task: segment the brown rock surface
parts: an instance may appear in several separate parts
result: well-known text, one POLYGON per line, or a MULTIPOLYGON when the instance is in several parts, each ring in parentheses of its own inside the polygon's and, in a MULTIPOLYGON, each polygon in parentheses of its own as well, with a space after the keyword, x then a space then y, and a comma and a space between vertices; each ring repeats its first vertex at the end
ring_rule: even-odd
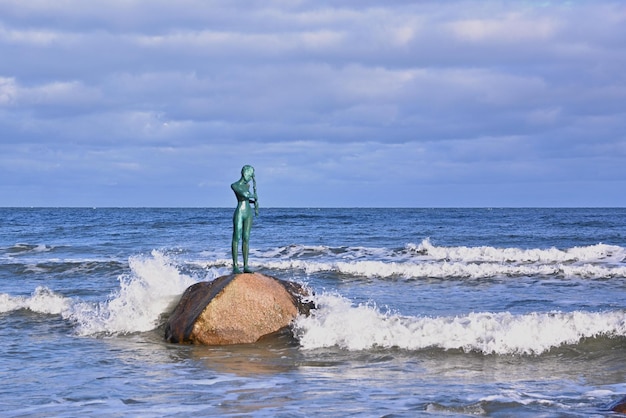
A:
POLYGON ((611 406, 610 410, 614 412, 617 412, 622 414, 626 414, 626 397, 624 397, 619 400, 613 403, 611 406))
POLYGON ((286 328, 299 313, 307 314, 310 306, 302 303, 300 298, 306 294, 301 286, 257 273, 245 273, 219 277, 211 282, 201 282, 188 287, 167 322, 165 333, 166 340, 170 342, 218 345, 252 343, 264 336, 286 328))

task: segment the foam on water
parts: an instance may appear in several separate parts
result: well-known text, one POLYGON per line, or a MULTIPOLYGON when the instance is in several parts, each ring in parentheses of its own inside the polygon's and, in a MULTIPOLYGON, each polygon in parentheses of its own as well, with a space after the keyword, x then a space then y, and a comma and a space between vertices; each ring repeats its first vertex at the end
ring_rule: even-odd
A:
MULTIPOLYGON (((355 247, 337 247, 293 245, 252 252, 249 264, 257 269, 262 268, 273 270, 290 271, 296 270, 311 274, 322 272, 331 272, 358 277, 383 278, 403 277, 408 279, 431 278, 447 279, 451 278, 476 279, 499 277, 548 277, 601 279, 626 277, 626 249, 619 246, 600 244, 561 250, 556 248, 542 249, 497 248, 488 246, 478 247, 436 247, 427 238, 419 244, 408 244, 402 249, 355 247)), ((232 261, 221 254, 208 261, 204 260, 195 264, 207 268, 219 268, 230 267, 232 261)))
POLYGON ((20 416, 132 415, 136 416, 191 415, 379 415, 608 416, 608 406, 626 393, 623 378, 626 368, 620 354, 625 346, 625 209, 427 209, 266 209, 253 230, 252 269, 288 280, 305 280, 315 292, 319 310, 309 318, 298 318, 294 325, 300 343, 280 338, 247 347, 205 348, 164 345, 160 327, 187 284, 231 272, 230 235, 232 209, 19 209, 1 208, 4 221, 0 246, 0 318, 4 321, 2 367, 10 375, 0 400, 7 415, 20 416))
POLYGON ((485 247, 436 247, 426 238, 419 245, 409 244, 401 252, 379 248, 348 247, 342 248, 291 246, 263 253, 260 258, 254 258, 251 262, 254 266, 280 270, 300 270, 310 274, 321 272, 333 272, 360 277, 372 277, 387 278, 394 277, 417 278, 471 278, 476 279, 496 277, 542 276, 572 277, 598 279, 626 277, 626 251, 623 247, 601 244, 583 247, 575 247, 563 250, 554 248, 546 249, 530 249, 485 247))
POLYGON ((294 245, 284 246, 272 249, 264 250, 256 250, 250 253, 257 257, 264 258, 292 259, 297 258, 330 257, 344 259, 353 259, 374 257, 377 258, 394 256, 394 251, 386 248, 362 247, 360 246, 340 247, 301 245, 292 244, 294 245))
POLYGON ((41 286, 36 288, 32 295, 28 297, 20 296, 13 297, 7 294, 0 294, 0 313, 5 313, 23 309, 29 310, 36 313, 49 314, 61 314, 68 311, 72 304, 70 299, 56 293, 45 287, 41 286))
POLYGON ((14 296, 0 293, 0 314, 23 309, 38 313, 59 315, 75 324, 77 335, 118 334, 148 331, 157 327, 162 314, 166 313, 188 286, 196 282, 196 279, 180 273, 175 265, 161 252, 153 251, 150 256, 134 256, 129 259, 131 274, 119 276, 120 288, 104 302, 93 303, 62 296, 45 287, 38 287, 30 297, 14 296))
POLYGON ((133 274, 120 276, 120 289, 112 295, 110 300, 94 305, 86 303, 77 303, 73 308, 69 317, 77 323, 77 333, 81 335, 89 335, 103 333, 115 334, 148 331, 158 326, 160 317, 186 288, 197 281, 192 278, 180 273, 177 269, 164 254, 158 251, 153 251, 151 257, 135 256, 128 260, 133 274))
POLYGON ((18 243, 14 245, 5 249, 8 253, 25 253, 30 252, 39 253, 52 251, 55 247, 43 244, 34 244, 18 243))
MULTIPOLYGON (((315 297, 319 308, 310 317, 298 319, 295 324, 296 333, 304 349, 335 346, 351 350, 391 347, 414 350, 432 347, 502 354, 540 354, 565 344, 575 344, 585 337, 626 335, 625 313, 621 311, 597 312, 546 312, 515 315, 507 312, 475 312, 453 317, 433 317, 405 316, 395 313, 383 312, 372 304, 354 306, 350 301, 338 295, 323 293, 315 297)), ((328 270, 359 276, 453 277, 530 276, 626 277, 626 268, 623 264, 623 247, 601 245, 563 250, 530 250, 460 247, 444 249, 431 246, 425 239, 422 249, 416 250, 420 257, 438 251, 445 261, 408 260, 404 261, 380 260, 317 261, 306 258, 293 257, 292 250, 302 254, 303 248, 276 251, 277 259, 263 259, 260 265, 274 269, 300 269, 309 273, 328 270)), ((149 255, 129 257, 130 273, 119 277, 120 287, 103 302, 89 302, 60 295, 45 287, 38 287, 29 297, 0 294, 0 313, 24 309, 38 313, 60 315, 73 324, 78 335, 109 335, 148 331, 160 326, 163 314, 169 312, 186 288, 199 280, 210 280, 221 274, 230 261, 225 259, 205 263, 203 271, 212 277, 195 278, 182 273, 176 264, 162 252, 154 251, 149 255)), ((315 247, 313 252, 336 258, 345 256, 345 252, 357 254, 364 249, 344 249, 343 253, 315 247)))
POLYGON ((251 264, 278 270, 301 270, 309 274, 318 272, 331 271, 356 276, 386 278, 398 276, 408 278, 471 278, 475 279, 496 277, 543 276, 577 277, 595 279, 619 277, 626 277, 626 266, 593 265, 589 263, 580 265, 554 264, 536 264, 524 265, 493 263, 443 262, 439 263, 425 262, 419 263, 415 262, 357 261, 318 262, 296 259, 292 260, 270 261, 261 263, 251 262, 251 264))
POLYGON ((429 239, 425 239, 419 245, 409 244, 406 247, 409 252, 427 256, 435 260, 444 260, 470 262, 498 262, 531 263, 596 262, 623 262, 626 258, 626 249, 619 246, 602 244, 580 247, 575 247, 563 250, 555 248, 541 249, 497 248, 488 246, 472 247, 461 246, 457 247, 439 247, 432 244, 429 239))
POLYGON ((366 304, 355 306, 346 298, 331 294, 316 295, 317 310, 309 317, 298 317, 294 327, 302 348, 309 349, 335 346, 348 350, 363 350, 377 348, 395 348, 417 350, 429 348, 458 349, 467 352, 474 351, 486 354, 541 354, 559 346, 579 343, 583 338, 604 336, 609 337, 626 336, 626 313, 622 311, 598 312, 550 312, 515 315, 510 313, 473 312, 460 316, 438 317, 403 316, 396 313, 383 312, 374 305, 366 304))

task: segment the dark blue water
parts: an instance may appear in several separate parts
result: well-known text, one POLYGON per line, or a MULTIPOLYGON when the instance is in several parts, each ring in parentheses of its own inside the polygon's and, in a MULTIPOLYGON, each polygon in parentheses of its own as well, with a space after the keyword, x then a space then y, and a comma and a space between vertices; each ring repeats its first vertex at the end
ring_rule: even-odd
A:
POLYGON ((307 285, 316 293, 317 313, 293 323, 294 338, 282 338, 245 346, 211 347, 173 345, 163 342, 163 323, 184 290, 191 284, 229 274, 232 209, 0 208, 0 335, 4 343, 0 349, 0 404, 4 416, 166 416, 171 415, 340 416, 610 416, 606 406, 626 392, 626 209, 263 209, 253 225, 250 264, 256 271, 307 285))

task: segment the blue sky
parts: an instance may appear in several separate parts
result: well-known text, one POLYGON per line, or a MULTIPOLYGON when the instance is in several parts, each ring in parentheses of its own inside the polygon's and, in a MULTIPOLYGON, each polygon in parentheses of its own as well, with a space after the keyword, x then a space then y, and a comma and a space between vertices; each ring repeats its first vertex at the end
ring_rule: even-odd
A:
POLYGON ((235 199, 229 187, 245 163, 255 166, 261 207, 431 207, 626 206, 626 1, 570 1, 238 0, 218 1, 196 0, 0 0, 0 206, 155 206, 234 207, 235 199))

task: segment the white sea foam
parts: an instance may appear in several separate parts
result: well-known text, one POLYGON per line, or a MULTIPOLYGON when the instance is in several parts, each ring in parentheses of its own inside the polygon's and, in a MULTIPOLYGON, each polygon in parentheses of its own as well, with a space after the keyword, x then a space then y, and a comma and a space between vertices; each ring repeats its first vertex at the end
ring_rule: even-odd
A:
POLYGON ((47 252, 51 251, 54 247, 49 245, 41 244, 31 244, 17 243, 11 249, 17 252, 47 252))
POLYGON ((617 266, 585 264, 581 265, 551 264, 504 264, 500 263, 428 262, 395 262, 381 261, 319 262, 294 259, 293 260, 267 261, 259 264, 266 268, 281 270, 301 270, 309 274, 326 271, 330 271, 357 276, 387 278, 398 276, 408 278, 469 278, 476 279, 496 277, 543 276, 575 277, 597 279, 620 277, 626 277, 626 266, 617 266))
POLYGON ((50 289, 41 286, 36 288, 32 295, 27 297, 23 296, 13 296, 6 294, 0 294, 0 313, 6 313, 22 309, 26 309, 36 313, 49 314, 61 314, 68 311, 71 306, 71 299, 55 293, 50 289))
POLYGON ((525 263, 555 263, 578 262, 588 263, 595 262, 622 262, 626 257, 626 249, 619 246, 601 244, 579 247, 575 247, 563 250, 555 248, 541 249, 498 248, 489 246, 471 247, 462 246, 456 247, 439 247, 432 244, 429 239, 425 239, 418 245, 409 243, 406 247, 409 252, 421 255, 426 255, 435 260, 441 260, 471 262, 502 262, 525 263))
POLYGON ((254 251, 253 253, 256 257, 267 258, 281 258, 286 259, 296 258, 327 257, 337 258, 343 260, 349 260, 369 258, 394 257, 394 251, 384 248, 355 246, 347 247, 312 246, 308 245, 290 245, 272 250, 262 251, 254 251))
POLYGON ((302 347, 308 349, 336 346, 348 350, 358 350, 395 347, 410 350, 416 350, 429 348, 456 349, 481 352, 487 354, 540 354, 562 345, 578 343, 583 338, 601 336, 626 336, 626 313, 622 311, 600 312, 552 312, 515 315, 507 312, 498 313, 476 312, 461 316, 447 317, 408 317, 393 313, 385 313, 371 305, 354 305, 347 299, 337 295, 322 294, 316 296, 317 310, 309 317, 299 317, 296 321, 294 328, 302 347))
POLYGON ((180 273, 177 269, 164 254, 158 251, 153 251, 150 257, 139 256, 131 257, 128 262, 133 273, 120 277, 120 289, 112 295, 110 300, 95 305, 83 302, 75 304, 69 317, 77 323, 77 333, 81 335, 89 335, 102 333, 113 334, 148 331, 158 326, 160 316, 167 311, 170 306, 184 291, 188 287, 197 280, 180 273))
POLYGON ((418 245, 408 244, 403 252, 372 248, 349 247, 338 249, 323 247, 290 246, 263 253, 260 258, 253 258, 250 264, 266 268, 282 270, 301 270, 309 274, 320 272, 334 272, 355 276, 389 278, 394 277, 417 278, 470 278, 477 279, 495 277, 544 276, 571 277, 598 279, 621 277, 626 277, 626 249, 622 247, 602 244, 583 247, 575 247, 563 250, 554 248, 546 249, 530 249, 483 247, 438 247, 433 245, 427 238, 418 245))
POLYGON ((0 294, 0 313, 24 309, 39 313, 60 315, 76 325, 76 334, 83 335, 106 334, 118 334, 148 331, 158 326, 161 315, 167 312, 186 288, 197 281, 189 276, 180 273, 165 255, 158 251, 153 251, 151 256, 136 256, 129 259, 131 274, 120 276, 120 288, 106 301, 98 303, 87 302, 62 296, 45 287, 38 287, 32 295, 28 297, 0 294))
POLYGON ((286 258, 299 257, 314 254, 319 254, 332 255, 332 249, 327 246, 316 246, 296 245, 283 246, 263 251, 254 251, 255 255, 266 258, 277 258, 286 257, 286 258))

